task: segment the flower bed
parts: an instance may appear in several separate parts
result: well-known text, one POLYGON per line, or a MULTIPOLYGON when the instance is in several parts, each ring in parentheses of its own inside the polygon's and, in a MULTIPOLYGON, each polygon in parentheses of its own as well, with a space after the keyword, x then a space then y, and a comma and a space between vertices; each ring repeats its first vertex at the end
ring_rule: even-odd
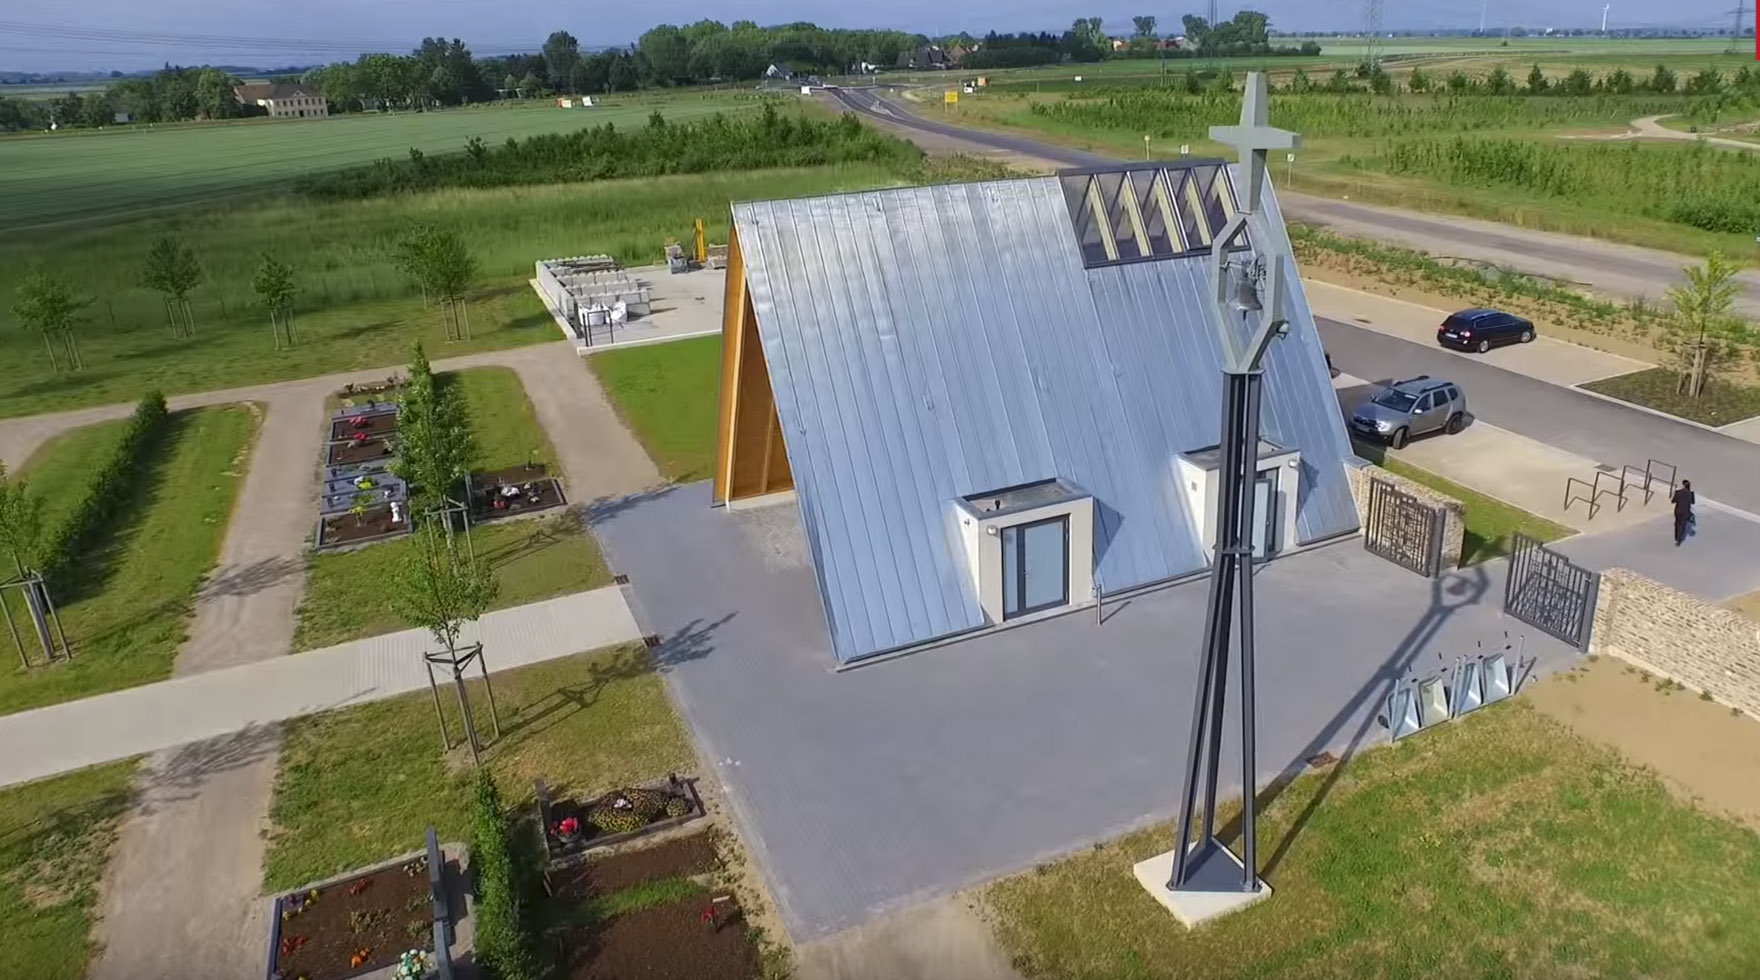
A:
POLYGON ((703 815, 703 807, 692 782, 673 775, 663 782, 647 787, 618 789, 584 802, 567 799, 552 802, 542 780, 536 784, 536 795, 549 858, 553 862, 567 861, 591 851, 681 825, 703 815))
POLYGON ((427 856, 421 856, 334 883, 284 895, 276 900, 274 910, 276 933, 271 955, 270 980, 344 980, 397 964, 408 950, 432 951, 434 907, 427 856))
POLYGON ((559 481, 552 478, 543 478, 520 484, 508 484, 504 486, 514 492, 508 493, 498 488, 494 490, 474 490, 471 502, 471 519, 477 523, 515 515, 527 515, 562 506, 567 503, 559 481))

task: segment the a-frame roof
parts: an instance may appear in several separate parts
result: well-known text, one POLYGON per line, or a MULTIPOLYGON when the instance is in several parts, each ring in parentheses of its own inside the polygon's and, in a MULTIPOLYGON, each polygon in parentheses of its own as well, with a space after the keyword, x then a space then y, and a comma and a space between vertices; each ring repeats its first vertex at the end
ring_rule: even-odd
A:
MULTIPOLYGON (((1108 593, 1172 578, 1204 568, 1206 555, 1177 478, 1176 455, 1217 442, 1222 363, 1206 254, 1123 263, 1085 260, 1064 182, 1052 177, 876 191, 810 199, 738 204, 733 213, 748 291, 836 655, 845 662, 981 627, 986 622, 964 560, 953 502, 973 494, 1060 477, 1094 494, 1096 578, 1108 593)), ((1292 330, 1266 357, 1264 438, 1303 453, 1297 532, 1302 544, 1350 531, 1358 522, 1341 462, 1350 452, 1311 315, 1298 287, 1291 309, 1292 330)))

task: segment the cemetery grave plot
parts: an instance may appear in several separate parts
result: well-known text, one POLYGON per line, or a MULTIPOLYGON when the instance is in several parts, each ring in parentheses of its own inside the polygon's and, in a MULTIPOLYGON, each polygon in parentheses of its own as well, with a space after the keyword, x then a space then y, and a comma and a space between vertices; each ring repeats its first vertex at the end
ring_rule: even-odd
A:
POLYGON ((710 832, 701 832, 636 850, 626 851, 548 874, 548 883, 563 920, 584 923, 569 930, 563 938, 564 961, 562 975, 573 980, 602 980, 638 976, 655 980, 683 980, 710 977, 738 980, 760 976, 759 954, 734 895, 710 887, 709 878, 721 867, 710 832))
POLYGON ((358 513, 352 510, 321 516, 316 548, 323 549, 366 543, 408 533, 412 530, 404 503, 394 502, 366 507, 358 513))
POLYGON ((341 479, 327 478, 323 485, 320 500, 320 514, 327 516, 352 511, 358 507, 371 507, 393 503, 405 503, 408 499, 408 487, 405 481, 381 468, 341 479))
POLYGON ((360 438, 329 444, 325 463, 330 466, 350 465, 376 461, 388 463, 395 458, 395 445, 389 438, 360 438))
POLYGON ((567 503, 560 481, 549 475, 545 464, 529 463, 496 471, 471 474, 467 480, 467 493, 472 521, 485 521, 517 514, 532 514, 563 506, 567 503))
POLYGON ((547 786, 539 780, 534 787, 541 825, 545 830, 546 853, 551 863, 568 863, 592 851, 653 834, 700 818, 705 811, 692 781, 673 774, 664 781, 646 787, 617 789, 586 801, 565 798, 552 801, 547 786))
POLYGON ((362 435, 370 438, 386 436, 396 432, 398 428, 398 414, 395 406, 387 405, 374 408, 348 409, 339 410, 331 421, 330 442, 348 441, 362 435))
POLYGON ((424 856, 369 871, 338 882, 283 895, 275 902, 274 947, 271 953, 270 980, 343 980, 397 963, 402 953, 414 949, 432 951, 434 911, 428 858, 424 856))

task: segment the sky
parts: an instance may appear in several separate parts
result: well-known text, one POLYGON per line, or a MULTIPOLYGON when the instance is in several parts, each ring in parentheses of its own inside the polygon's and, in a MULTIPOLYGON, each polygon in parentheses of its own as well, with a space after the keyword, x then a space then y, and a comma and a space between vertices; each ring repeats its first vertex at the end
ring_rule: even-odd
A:
MULTIPOLYGON (((422 35, 460 36, 480 55, 536 50, 551 30, 566 29, 588 46, 625 45, 659 22, 684 23, 708 17, 727 22, 746 18, 765 25, 807 19, 823 26, 896 28, 926 34, 1004 30, 1063 30, 1077 16, 1102 16, 1113 33, 1128 33, 1132 14, 1156 14, 1165 32, 1187 12, 1206 14, 1210 0, 1186 0, 1173 6, 1138 0, 893 0, 864 4, 827 4, 820 0, 673 0, 669 4, 484 0, 237 0, 8 0, 0 6, 0 69, 26 71, 141 69, 165 64, 223 63, 267 67, 350 59, 364 50, 408 51, 422 35)), ((1487 26, 1594 27, 1600 22, 1603 0, 1419 0, 1385 4, 1384 25, 1389 31, 1478 26, 1483 15, 1487 26)), ((1277 30, 1361 30, 1362 0, 1239 0, 1218 3, 1223 17, 1244 6, 1268 13, 1277 30)), ((1608 26, 1717 26, 1732 21, 1736 0, 1675 0, 1665 6, 1625 0, 1611 3, 1608 26)))

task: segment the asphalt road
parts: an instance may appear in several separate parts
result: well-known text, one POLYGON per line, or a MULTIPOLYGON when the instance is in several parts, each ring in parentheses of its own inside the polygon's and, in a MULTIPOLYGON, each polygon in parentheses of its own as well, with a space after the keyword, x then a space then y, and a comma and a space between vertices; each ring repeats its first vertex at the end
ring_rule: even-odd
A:
POLYGON ((1467 391, 1470 412, 1477 418, 1535 440, 1616 467, 1628 464, 1643 467, 1650 458, 1674 464, 1700 495, 1760 515, 1760 446, 1456 355, 1436 347, 1417 344, 1334 320, 1315 318, 1324 344, 1337 370, 1368 380, 1385 381, 1429 374, 1458 382, 1467 391))
MULTIPOLYGON (((1286 217, 1330 227, 1344 235, 1377 240, 1438 255, 1488 263, 1582 285, 1608 296, 1660 301, 1691 257, 1660 251, 1458 217, 1426 214, 1282 191, 1277 195, 1286 217)), ((846 107, 893 128, 907 138, 930 137, 920 140, 929 151, 959 144, 978 152, 1001 151, 1040 159, 1059 166, 1082 167, 1117 163, 1117 159, 1011 134, 968 128, 921 118, 881 98, 875 90, 833 89, 830 95, 846 107)), ((1740 275, 1744 291, 1736 306, 1747 316, 1760 318, 1760 271, 1748 270, 1740 275)))

